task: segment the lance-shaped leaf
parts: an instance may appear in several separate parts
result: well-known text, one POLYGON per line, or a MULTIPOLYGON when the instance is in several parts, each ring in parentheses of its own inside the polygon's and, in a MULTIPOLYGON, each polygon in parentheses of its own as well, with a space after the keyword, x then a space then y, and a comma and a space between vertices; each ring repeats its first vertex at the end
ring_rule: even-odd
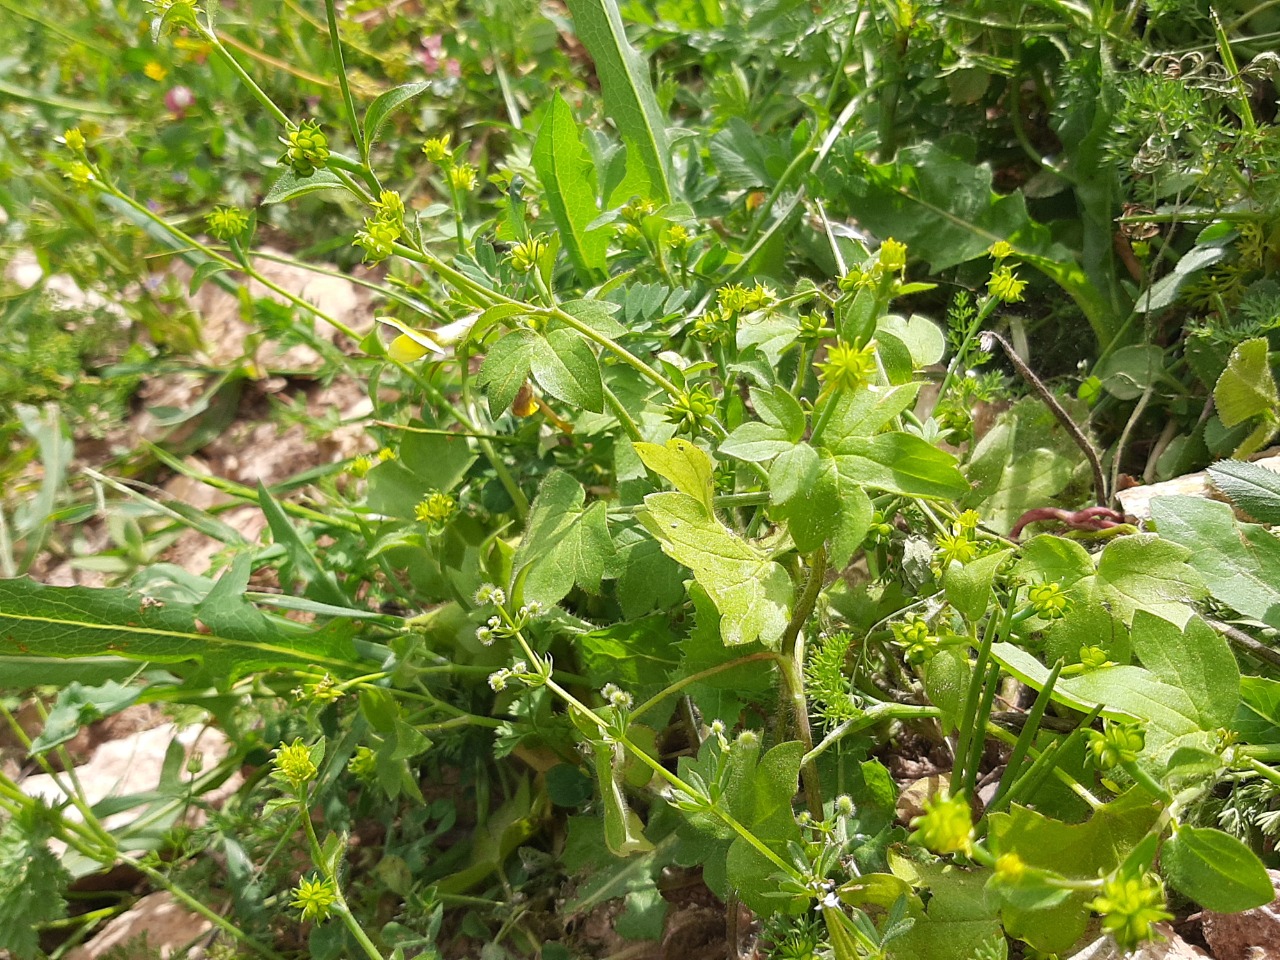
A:
POLYGON ((626 37, 621 15, 616 0, 568 0, 568 5, 579 37, 595 64, 603 95, 606 112, 616 125, 627 148, 628 167, 639 166, 647 174, 651 199, 661 204, 671 200, 668 167, 669 150, 665 127, 645 62, 626 37))
POLYGON ((646 513, 641 516, 643 523, 669 556, 690 569, 721 615, 721 637, 726 645, 749 643, 758 639, 767 644, 778 642, 788 621, 793 590, 786 571, 751 544, 743 540, 718 521, 699 500, 686 494, 677 492, 651 494, 645 498, 646 513))
POLYGON ((532 155, 533 165, 544 188, 546 199, 563 244, 582 282, 589 284, 603 277, 610 230, 607 225, 588 230, 588 225, 599 216, 594 189, 595 171, 589 154, 582 145, 580 129, 568 104, 556 93, 538 132, 532 155))
POLYGON ((4 653, 66 658, 113 656, 157 663, 199 662, 213 678, 233 680, 252 670, 305 663, 344 675, 350 672, 355 657, 348 642, 336 629, 307 630, 286 621, 270 618, 233 594, 239 571, 233 571, 223 578, 229 589, 213 591, 201 605, 153 601, 129 590, 46 586, 24 579, 0 580, 0 647, 4 653))

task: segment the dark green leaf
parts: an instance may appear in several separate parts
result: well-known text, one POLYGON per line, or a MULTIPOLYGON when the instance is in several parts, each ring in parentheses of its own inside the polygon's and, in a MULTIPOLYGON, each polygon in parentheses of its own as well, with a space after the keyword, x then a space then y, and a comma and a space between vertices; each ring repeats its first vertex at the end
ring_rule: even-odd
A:
POLYGON ((869 439, 853 438, 840 443, 836 460, 843 479, 856 486, 886 491, 910 497, 957 499, 969 491, 969 483, 957 469, 954 457, 920 438, 906 433, 887 433, 869 439))
POLYGON ((539 338, 531 330, 519 329, 505 334, 490 347, 483 363, 477 379, 478 385, 486 391, 491 416, 498 417, 510 406, 529 374, 532 361, 539 338))
POLYGON ((1217 829, 1183 826, 1178 828, 1161 850, 1161 865, 1173 888, 1207 909, 1225 913, 1244 911, 1270 903, 1276 894, 1266 868, 1254 853, 1240 841, 1217 829))
POLYGON ((208 614, 190 605, 172 602, 156 604, 126 590, 42 586, 26 579, 0 580, 0 640, 12 654, 29 652, 40 657, 98 657, 109 655, 156 663, 203 662, 210 674, 221 682, 235 679, 256 668, 286 665, 310 664, 344 676, 349 674, 355 660, 348 643, 332 630, 303 630, 284 621, 269 620, 252 608, 229 614, 223 611, 232 598, 217 601, 208 614))
POLYGON ((545 339, 535 338, 530 364, 532 375, 541 387, 551 395, 585 410, 598 413, 603 411, 604 396, 599 363, 592 349, 579 333, 571 329, 563 328, 550 332, 545 339))
POLYGON ((60 690, 39 736, 31 744, 30 753, 39 753, 71 740, 83 726, 116 713, 135 702, 142 691, 142 687, 122 685, 112 680, 97 687, 85 687, 74 681, 60 690))
POLYGON ((668 168, 670 154, 665 127, 649 77, 648 66, 628 40, 616 0, 567 0, 577 34, 594 62, 603 95, 606 111, 617 127, 627 148, 628 180, 642 169, 649 182, 649 199, 666 204, 671 198, 668 168))

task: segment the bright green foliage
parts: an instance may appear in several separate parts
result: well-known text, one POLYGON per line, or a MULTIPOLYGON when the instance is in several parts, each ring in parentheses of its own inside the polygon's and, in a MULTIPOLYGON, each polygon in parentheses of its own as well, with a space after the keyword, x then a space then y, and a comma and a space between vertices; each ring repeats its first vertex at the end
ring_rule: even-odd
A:
POLYGON ((1191 561, 1215 599, 1243 614, 1280 629, 1280 542, 1263 527, 1236 521, 1228 505, 1199 498, 1170 497, 1153 500, 1152 511, 1161 536, 1188 549, 1191 561))
POLYGON ((1238 840, 1218 830, 1181 825, 1163 846, 1161 852, 1162 864, 1172 886, 1208 909, 1228 913, 1256 908, 1271 902, 1276 893, 1265 869, 1254 853, 1238 840))
POLYGON ((9 819, 0 830, 0 946, 12 952, 16 960, 34 960, 38 955, 38 926, 45 922, 58 919, 65 915, 66 907, 63 895, 69 875, 47 845, 49 826, 42 818, 38 807, 33 812, 9 819))
MULTIPOLYGON (((60 688, 34 750, 58 749, 83 725, 139 700, 224 730, 235 748, 217 763, 170 748, 158 789, 69 814, 38 805, 0 775, 0 858, 21 884, 0 882, 0 945, 31 953, 35 927, 58 915, 60 875, 43 839, 65 837, 73 874, 128 863, 151 881, 226 907, 222 933, 241 954, 296 953, 303 921, 316 958, 450 955, 464 939, 494 958, 635 952, 613 938, 678 941, 687 903, 739 896, 780 956, 845 960, 1003 960, 1012 953, 1070 953, 1092 917, 1128 948, 1170 912, 1164 886, 1204 907, 1248 908, 1271 895, 1258 854, 1274 834, 1280 698, 1254 634, 1279 623, 1278 482, 1244 463, 1215 467, 1217 484, 1249 517, 1209 500, 1155 500, 1153 530, 1109 512, 1122 476, 1164 479, 1261 446, 1277 427, 1276 159, 1265 69, 1246 19, 1199 23, 1171 5, 1041 4, 1031 19, 930 1, 819 10, 814 6, 570 0, 568 12, 539 3, 297 6, 248 3, 220 23, 216 4, 153 2, 150 45, 127 9, 53 5, 17 19, 3 83, 0 248, 12 263, 0 301, 0 450, 0 707, 9 712, 38 685, 60 688), (264 768, 196 832, 177 819, 245 763, 264 768), (35 578, 101 576, 104 588, 37 586, 35 578), (288 430, 282 456, 259 457, 267 425, 288 430), (940 776, 906 784, 926 753, 940 776), (209 325, 228 296, 229 330, 209 325), (182 480, 211 492, 184 504, 182 480), (73 284, 85 308, 58 305, 73 284), (905 827, 899 801, 924 810, 905 827)), ((44 944, 81 933, 78 919, 38 931, 44 944)))
MULTIPOLYGON (((599 77, 606 109, 622 137, 627 149, 627 181, 639 185, 641 170, 647 183, 644 189, 632 189, 641 197, 663 203, 673 198, 669 180, 669 150, 665 121, 661 115, 645 62, 628 40, 616 0, 573 0, 569 7, 578 34, 594 63, 599 77)), ((631 196, 611 197, 609 203, 629 200, 631 196)))
POLYGON ((552 99, 536 139, 532 157, 535 169, 547 190, 548 198, 561 241, 581 279, 587 283, 604 272, 609 237, 607 228, 587 226, 600 215, 595 202, 595 171, 581 141, 581 132, 568 105, 557 93, 552 99))
POLYGON ((668 556, 690 569, 719 612, 721 636, 727 645, 750 643, 758 639, 767 644, 776 644, 790 616, 791 583, 784 569, 751 543, 743 540, 727 528, 694 497, 679 492, 652 494, 645 498, 645 513, 641 516, 646 528, 659 541, 668 556))
MULTIPOLYGON (((1094 812, 1087 822, 1080 824, 1060 823, 1026 808, 1015 806, 1010 814, 997 814, 990 817, 991 843, 996 850, 1017 852, 1027 867, 1050 872, 1069 879, 1092 880, 1120 865, 1159 816, 1159 807, 1136 787, 1094 812)), ((1064 952, 1083 934, 1088 918, 1080 909, 1091 895, 1083 891, 1060 896, 1041 881, 1028 877, 1014 885, 993 884, 991 888, 1000 903, 1003 920, 1010 933, 1047 952, 1064 952)))

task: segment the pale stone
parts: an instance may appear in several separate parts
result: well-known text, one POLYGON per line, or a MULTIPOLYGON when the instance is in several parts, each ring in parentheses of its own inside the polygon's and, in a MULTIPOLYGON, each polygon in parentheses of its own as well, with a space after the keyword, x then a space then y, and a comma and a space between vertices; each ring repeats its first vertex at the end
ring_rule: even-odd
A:
POLYGON ((144 897, 125 912, 109 921, 91 940, 69 952, 65 960, 97 960, 110 952, 115 960, 167 960, 184 957, 193 960, 204 957, 205 952, 198 942, 204 939, 213 926, 211 921, 178 903, 169 892, 157 892, 144 897))

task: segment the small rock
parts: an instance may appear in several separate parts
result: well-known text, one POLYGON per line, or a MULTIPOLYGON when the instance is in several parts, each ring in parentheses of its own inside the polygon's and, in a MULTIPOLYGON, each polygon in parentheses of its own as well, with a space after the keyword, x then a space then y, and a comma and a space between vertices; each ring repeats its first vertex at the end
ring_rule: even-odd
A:
MULTIPOLYGON (((1151 501, 1156 497, 1181 495, 1202 497, 1212 499, 1223 499, 1212 485, 1207 470, 1152 484, 1143 484, 1118 491, 1115 496, 1125 514, 1140 521, 1151 519, 1151 501)), ((1270 456, 1252 461, 1258 465, 1280 473, 1280 456, 1270 456)))
POLYGON ((1186 942, 1176 934, 1170 925, 1163 923, 1156 925, 1155 929, 1163 939, 1145 942, 1134 951, 1126 954, 1119 950, 1114 941, 1109 935, 1100 937, 1072 956, 1067 960, 1207 960, 1208 956, 1203 950, 1186 942))
POLYGON ((87 943, 77 947, 67 954, 67 960, 97 960, 109 953, 117 960, 152 960, 156 957, 166 960, 181 957, 197 960, 204 956, 204 950, 195 944, 213 928, 209 920, 180 905, 169 892, 157 892, 142 898, 127 911, 111 920, 87 943))
MULTIPOLYGON (((1202 916, 1203 934, 1217 960, 1263 960, 1280 957, 1280 898, 1265 906, 1234 914, 1224 914, 1205 910, 1202 916)), ((1280 871, 1268 870, 1274 888, 1280 889, 1280 871)))

